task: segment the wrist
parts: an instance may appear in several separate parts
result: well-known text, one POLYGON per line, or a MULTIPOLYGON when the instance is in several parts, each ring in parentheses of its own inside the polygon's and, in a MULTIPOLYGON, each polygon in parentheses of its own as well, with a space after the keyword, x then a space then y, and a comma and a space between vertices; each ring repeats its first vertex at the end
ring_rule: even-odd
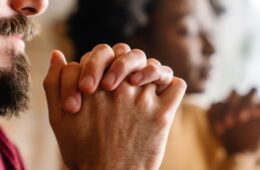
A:
POLYGON ((101 162, 97 164, 97 163, 94 164, 86 163, 79 165, 68 166, 69 170, 121 170, 125 169, 142 170, 158 170, 160 166, 156 166, 156 161, 151 160, 147 160, 137 159, 137 157, 132 158, 128 158, 126 159, 121 157, 120 159, 108 159, 111 161, 107 162, 101 162))

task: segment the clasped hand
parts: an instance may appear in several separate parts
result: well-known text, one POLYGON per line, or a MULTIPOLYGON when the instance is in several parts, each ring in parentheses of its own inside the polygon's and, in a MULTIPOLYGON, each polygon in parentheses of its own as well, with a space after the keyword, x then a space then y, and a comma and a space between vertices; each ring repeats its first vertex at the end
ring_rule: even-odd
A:
POLYGON ((44 86, 48 104, 50 123, 56 136, 64 162, 71 169, 89 169, 93 170, 98 169, 102 170, 111 169, 158 169, 161 163, 163 156, 169 131, 177 108, 180 103, 186 89, 186 85, 184 81, 173 76, 173 72, 169 67, 161 65, 161 63, 155 59, 147 59, 143 51, 136 49, 131 49, 128 45, 120 43, 116 45, 112 48, 105 44, 98 45, 91 51, 85 54, 79 63, 66 63, 63 54, 57 50, 52 53, 51 65, 48 73, 44 81, 44 86))
POLYGON ((254 153, 259 148, 260 142, 260 105, 259 100, 256 95, 256 90, 252 89, 247 95, 243 96, 239 95, 235 90, 230 95, 225 101, 213 104, 208 112, 210 123, 213 131, 220 140, 229 155, 240 153, 250 152, 254 153))

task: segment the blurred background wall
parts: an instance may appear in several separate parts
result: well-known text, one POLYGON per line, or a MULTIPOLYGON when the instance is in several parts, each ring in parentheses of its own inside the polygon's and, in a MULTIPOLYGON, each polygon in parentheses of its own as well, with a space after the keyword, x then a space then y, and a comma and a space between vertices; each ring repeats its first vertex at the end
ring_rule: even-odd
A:
POLYGON ((220 0, 226 9, 225 15, 221 16, 215 29, 216 53, 213 58, 213 64, 214 68, 212 72, 212 76, 208 84, 207 91, 203 94, 199 96, 197 104, 204 106, 208 106, 213 101, 217 101, 223 99, 229 93, 231 89, 235 89, 242 93, 246 93, 250 88, 255 87, 260 89, 260 39, 260 0, 220 0))
MULTIPOLYGON (((31 108, 28 112, 21 115, 20 118, 13 118, 10 120, 1 120, 0 123, 8 134, 8 135, 20 149, 28 170, 55 170, 60 169, 60 159, 56 141, 48 122, 48 115, 45 98, 42 86, 42 81, 45 75, 49 65, 49 55, 52 49, 57 48, 63 50, 68 57, 73 56, 73 50, 66 35, 66 27, 64 23, 68 15, 76 9, 76 0, 50 0, 50 6, 46 14, 36 19, 42 26, 42 32, 40 36, 28 44, 28 51, 32 64, 32 81, 31 108)), ((220 19, 216 28, 216 34, 215 38, 217 46, 217 52, 214 58, 214 68, 211 81, 209 81, 207 91, 203 95, 191 97, 196 103, 205 107, 209 105, 212 101, 216 101, 221 99, 227 95, 233 87, 243 93, 253 86, 260 88, 260 0, 222 0, 226 8, 226 13, 220 19)))

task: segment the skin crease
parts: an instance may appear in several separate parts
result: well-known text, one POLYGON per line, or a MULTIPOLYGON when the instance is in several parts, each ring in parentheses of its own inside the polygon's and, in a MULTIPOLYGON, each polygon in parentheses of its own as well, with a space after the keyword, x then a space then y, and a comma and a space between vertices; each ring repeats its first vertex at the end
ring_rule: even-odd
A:
MULTIPOLYGON (((131 37, 127 37, 125 40, 133 47, 139 48, 145 51, 148 57, 154 57, 163 63, 171 67, 174 71, 176 76, 182 77, 188 84, 187 94, 200 93, 204 91, 209 75, 211 67, 211 57, 215 51, 214 46, 211 40, 212 29, 214 26, 214 14, 207 0, 158 0, 155 4, 155 10, 148 19, 149 23, 140 34, 131 37)), ((223 144, 227 151, 231 149, 228 147, 242 141, 237 139, 242 138, 247 139, 246 135, 242 135, 238 129, 244 128, 240 124, 236 124, 237 128, 233 128, 231 127, 226 136, 230 136, 231 137, 226 139, 218 136, 218 138, 223 144)), ((225 117, 229 116, 228 112, 215 112, 209 115, 220 115, 224 117, 218 119, 214 119, 210 116, 210 123, 212 127, 221 120, 220 125, 225 124, 225 117)), ((251 126, 246 126, 246 130, 244 134, 250 134, 247 132, 254 132, 256 123, 251 126)), ((247 148, 245 147, 256 148, 249 144, 245 143, 241 145, 239 143, 237 148, 247 148)), ((77 36, 75 35, 74 40, 75 44, 81 44, 76 40, 77 36)), ((214 127, 212 129, 214 134, 216 134, 214 127)), ((90 29, 94 29, 92 25, 90 29)), ((254 135, 251 139, 255 139, 254 135)))
POLYGON ((131 45, 137 44, 143 48, 148 54, 148 56, 159 56, 158 60, 174 69, 175 75, 183 78, 188 83, 187 93, 192 93, 203 92, 205 89, 205 85, 208 78, 211 67, 211 57, 215 50, 211 40, 211 36, 213 24, 213 16, 212 12, 209 8, 207 1, 201 0, 186 0, 182 1, 174 0, 162 0, 159 6, 153 15, 151 23, 149 27, 148 35, 145 37, 134 37, 129 40, 131 45))
MULTIPOLYGON (((52 54, 50 69, 44 81, 44 86, 48 103, 50 123, 56 136, 64 160, 68 167, 72 169, 122 169, 122 167, 136 169, 158 169, 161 163, 170 127, 174 118, 174 114, 185 92, 186 86, 185 82, 181 79, 172 76, 172 70, 162 65, 156 60, 147 60, 144 53, 140 50, 136 49, 132 49, 125 44, 119 44, 123 49, 121 53, 118 52, 116 47, 112 48, 107 45, 98 45, 90 54, 83 63, 66 63, 65 58, 61 52, 55 51, 52 54), (142 80, 137 83, 130 77, 130 81, 136 84, 147 84, 142 87, 134 86, 125 81, 126 77, 136 71, 143 74, 142 80), (94 86, 90 89, 86 88, 86 81, 80 84, 80 76, 84 77, 88 72, 93 78, 93 82, 94 86), (107 83, 104 79, 109 75, 103 75, 106 69, 116 73, 116 84, 107 83), (70 108, 64 107, 63 102, 68 97, 72 97, 72 104, 69 102, 70 108), (157 86, 163 85, 167 87, 161 93, 157 93, 157 86), (96 87, 103 81, 104 89, 108 88, 107 92, 96 87), (82 93, 81 99, 75 103, 75 95, 82 93), (65 96, 63 100, 64 92, 69 92, 71 96, 65 96), (131 70, 125 66, 132 65, 131 70), (80 107, 74 108, 77 103, 80 107), (85 91, 79 91, 79 87, 85 91), (91 67, 86 68, 84 67, 91 65, 91 67), (122 144, 122 137, 125 139, 122 144), (138 57, 142 55, 142 60, 138 57), (115 56, 117 58, 113 64, 115 56), (100 60, 103 55, 104 59, 100 60)), ((38 15, 44 12, 48 5, 48 0, 0 0, 0 18, 7 18, 11 17, 18 13, 27 16, 31 16, 38 15)), ((6 45, 1 46, 1 63, 1 67, 7 67, 11 65, 12 57, 10 50, 15 53, 24 53, 24 47, 16 48, 21 43, 21 39, 17 39, 15 35, 7 37, 6 45)))
MULTIPOLYGON (((86 54, 87 58, 85 64, 89 62, 94 65, 100 65, 92 68, 86 67, 83 69, 81 64, 73 62, 67 64, 62 53, 58 51, 52 52, 52 62, 48 73, 44 81, 44 86, 47 98, 50 116, 50 122, 58 141, 65 164, 71 169, 148 169, 154 170, 158 169, 162 161, 169 131, 177 108, 184 94, 186 87, 184 81, 178 78, 173 78, 171 82, 165 83, 169 86, 163 93, 157 94, 155 84, 147 84, 144 86, 132 86, 127 80, 122 82, 111 92, 100 89, 92 90, 82 93, 79 111, 73 114, 63 109, 61 95, 67 90, 74 92, 69 95, 74 98, 79 91, 78 86, 80 78, 84 72, 98 72, 103 73, 106 69, 99 60, 100 54, 102 54, 102 62, 111 62, 111 47, 102 44, 96 46, 91 52, 86 54)), ((126 52, 121 56, 115 57, 124 62, 114 62, 108 70, 112 69, 125 75, 126 71, 122 68, 129 68, 124 66, 125 62, 133 57, 137 50, 132 50, 131 56, 126 52), (113 67, 114 63, 118 67, 113 67)), ((92 74, 94 79, 98 81, 98 78, 92 74)), ((139 61, 140 65, 140 60, 136 60, 134 66, 139 61)), ((119 54, 115 50, 114 54, 119 54)), ((144 66, 144 70, 148 67, 144 66)))
MULTIPOLYGON (((71 63, 67 64, 64 57, 61 52, 56 52, 52 55, 51 66, 49 71, 44 81, 44 85, 49 109, 49 114, 50 122, 58 141, 64 161, 72 169, 115 169, 120 169, 124 167, 136 169, 158 169, 161 163, 170 127, 174 118, 174 114, 184 94, 186 87, 185 82, 178 78, 173 78, 172 74, 172 70, 156 62, 146 59, 145 55, 141 50, 124 48, 124 54, 119 55, 113 64, 114 54, 118 54, 115 49, 110 48, 106 45, 101 45, 93 50, 89 58, 81 65, 78 63, 71 63), (144 87, 133 86, 124 80, 127 76, 136 71, 143 74, 142 80, 137 83, 133 78, 130 80, 136 84, 148 84, 144 87), (116 84, 109 83, 111 79, 107 74, 103 76, 104 72, 111 64, 110 73, 116 73, 116 84), (93 77, 92 87, 88 85, 89 81, 84 81, 80 83, 79 79, 74 79, 81 75, 83 78, 88 74, 93 77), (169 86, 164 93, 158 94, 156 84, 169 86), (101 91, 97 88, 102 79, 103 87, 109 91, 101 91), (62 102, 68 97, 73 100, 64 103, 72 107, 67 108, 62 102), (78 86, 82 92, 82 99, 77 100, 77 94, 80 93, 78 86), (107 55, 107 60, 105 64, 100 58, 107 55), (69 77, 70 81, 62 81, 64 77, 69 77), (66 90, 70 96, 63 95, 66 90), (71 108, 80 103, 80 107, 71 108), (132 66, 131 69, 125 66, 128 65, 132 66), (155 105, 155 103, 164 103, 160 105, 155 105), (143 56, 141 61, 138 56, 143 56), (152 74, 147 80, 148 74, 152 74), (122 134, 125 140, 122 142, 122 134), (92 130, 97 128, 97 132, 92 130), (133 132, 133 136, 128 134, 133 132), (65 99, 60 98, 64 96, 65 99)), ((48 0, 1 0, 0 5, 1 9, 0 14, 0 18, 9 18, 18 13, 27 16, 39 15, 44 12, 48 4, 48 0)), ((24 53, 24 44, 19 35, 11 35, 0 38, 1 45, 1 68, 9 68, 15 53, 24 53)))
MULTIPOLYGON (((214 46, 211 40, 212 28, 214 25, 214 16, 209 7, 208 1, 202 0, 186 0, 182 1, 174 0, 162 0, 153 14, 146 36, 144 37, 133 37, 129 39, 130 44, 140 46, 147 51, 148 56, 158 56, 160 61, 173 68, 176 76, 180 76, 186 81, 188 86, 187 90, 187 94, 200 93, 204 91, 211 67, 211 57, 215 51, 214 46)), ((228 100, 212 105, 208 112, 210 122, 213 132, 223 144, 229 154, 233 154, 247 151, 254 152, 258 147, 260 138, 259 133, 260 121, 256 113, 259 112, 259 103, 255 104, 250 99, 246 105, 244 98, 248 98, 248 94, 246 95, 237 95, 237 101, 235 105, 233 100, 228 100), (245 121, 240 121, 239 116, 243 110, 249 118, 245 121), (236 112, 230 111, 233 108, 237 108, 236 112), (229 121, 233 122, 232 126, 229 125, 229 121), (220 129, 223 131, 221 135, 219 133, 220 129), (242 138, 247 140, 237 140, 242 138)))

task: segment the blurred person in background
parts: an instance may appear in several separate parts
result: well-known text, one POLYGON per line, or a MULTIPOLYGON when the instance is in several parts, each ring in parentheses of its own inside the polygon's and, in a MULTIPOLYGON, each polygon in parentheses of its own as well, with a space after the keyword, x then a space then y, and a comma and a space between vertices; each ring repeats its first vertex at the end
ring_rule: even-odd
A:
MULTIPOLYGON (((184 94, 186 86, 184 81, 172 76, 172 70, 165 66, 159 65, 157 60, 147 61, 143 52, 137 49, 132 49, 124 44, 118 44, 112 48, 107 45, 102 44, 96 46, 85 58, 81 63, 67 63, 63 54, 59 51, 53 51, 51 58, 51 64, 44 83, 49 110, 49 119, 58 141, 64 161, 70 169, 124 169, 128 168, 135 169, 158 169, 161 163, 168 135, 175 112, 184 94), (141 81, 144 87, 133 86, 123 80, 129 73, 135 70, 148 74, 154 73, 146 69, 154 63, 161 71, 156 77, 143 75, 145 81, 141 81), (109 68, 117 73, 117 84, 107 84, 105 80, 112 80, 105 78, 109 75, 103 75, 104 71, 109 68), (111 89, 108 91, 97 89, 99 84, 98 80, 104 80, 104 87, 111 89), (116 66, 123 61, 132 66, 121 69, 116 66), (91 79, 82 79, 92 72, 95 82, 87 82, 91 79), (99 63, 92 62, 101 58, 99 63), (126 140, 122 146, 122 139, 126 140), (114 91, 110 93, 112 87, 114 91), (109 119, 109 124, 105 121, 109 119), (116 56, 117 60, 113 60, 116 56)), ((48 0, 0 0, 0 7, 0 117, 7 117, 18 116, 20 112, 25 111, 28 106, 29 76, 30 78, 29 62, 25 54, 25 41, 34 37, 37 32, 36 26, 29 17, 41 14, 45 11, 48 5, 48 0)), ((16 148, 9 140, 2 130, 0 130, 0 170, 25 170, 20 154, 16 148)))
MULTIPOLYGON (((214 20, 223 12, 223 8, 219 4, 218 0, 129 0, 119 1, 115 0, 109 1, 102 0, 90 1, 78 0, 78 10, 73 14, 69 20, 69 33, 76 51, 76 57, 85 53, 86 49, 91 49, 95 44, 102 43, 107 43, 112 45, 118 42, 124 42, 129 43, 131 47, 139 48, 145 51, 149 57, 159 57, 158 60, 174 69, 176 75, 183 78, 188 83, 187 96, 196 93, 200 93, 204 91, 211 67, 211 57, 215 50, 211 39, 213 34, 214 20)), ((246 96, 241 96, 233 91, 226 100, 212 105, 208 111, 187 103, 183 102, 178 112, 174 125, 170 133, 165 156, 161 169, 186 170, 190 169, 195 170, 211 170, 215 169, 222 170, 237 169, 248 170, 259 169, 259 150, 260 120, 259 116, 260 110, 259 103, 256 98, 256 92, 253 88, 246 96)))

